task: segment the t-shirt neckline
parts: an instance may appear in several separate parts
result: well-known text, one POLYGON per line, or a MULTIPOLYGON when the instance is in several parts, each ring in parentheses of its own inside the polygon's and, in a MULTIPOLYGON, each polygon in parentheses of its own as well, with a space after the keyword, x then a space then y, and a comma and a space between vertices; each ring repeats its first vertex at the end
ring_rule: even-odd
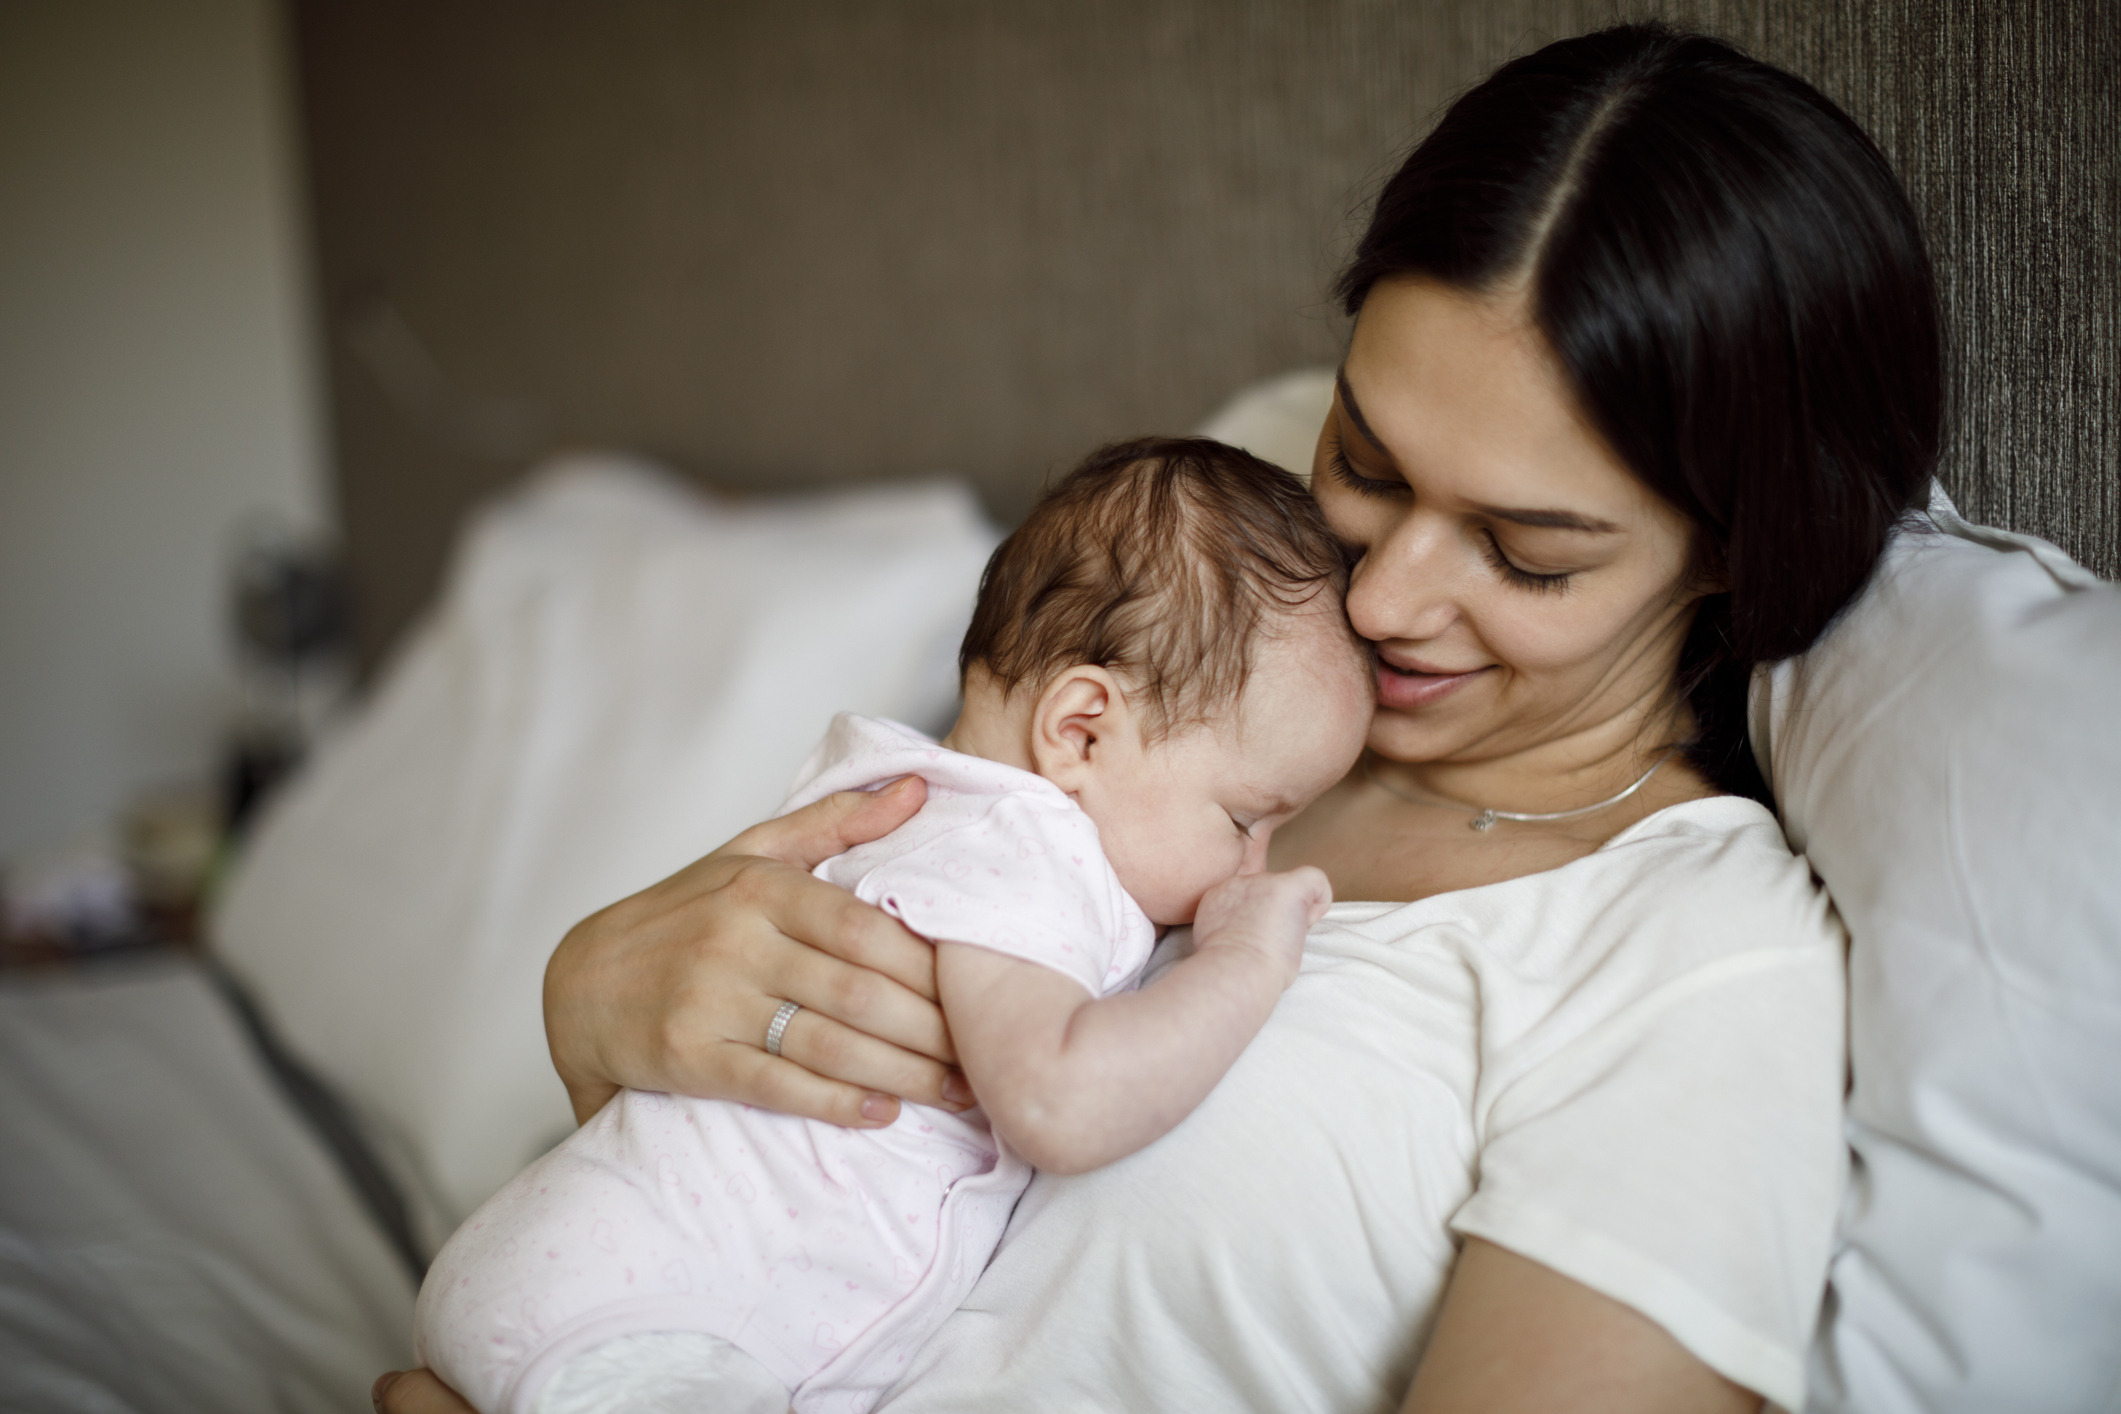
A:
POLYGON ((1681 801, 1658 809, 1613 835, 1590 853, 1550 869, 1462 889, 1449 890, 1407 901, 1336 900, 1320 922, 1369 923, 1407 910, 1494 890, 1502 890, 1539 881, 1588 865, 1602 855, 1645 834, 1664 833, 1683 814, 1705 813, 1712 817, 1731 811, 1736 816, 1749 816, 1758 811, 1774 822, 1776 817, 1757 801, 1736 794, 1718 794, 1681 801))

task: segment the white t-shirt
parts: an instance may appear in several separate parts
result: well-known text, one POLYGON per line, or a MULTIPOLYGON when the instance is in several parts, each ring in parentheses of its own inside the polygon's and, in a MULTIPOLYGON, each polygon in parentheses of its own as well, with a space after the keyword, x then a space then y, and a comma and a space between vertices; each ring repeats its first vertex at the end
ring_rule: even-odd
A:
POLYGON ((1311 936, 1302 971, 1261 1034, 1206 1102, 1166 1139, 1110 1167, 1078 1177, 1039 1176, 1020 1203, 992 1265, 882 1406, 890 1414, 965 1410, 1394 1411, 1404 1399, 1462 1236, 1474 1234, 1543 1263, 1650 1316, 1715 1370, 1789 1408, 1802 1405, 1804 1366, 1844 1172, 1844 931, 1766 809, 1724 796, 1665 809, 1562 869, 1406 904, 1338 903, 1311 936))

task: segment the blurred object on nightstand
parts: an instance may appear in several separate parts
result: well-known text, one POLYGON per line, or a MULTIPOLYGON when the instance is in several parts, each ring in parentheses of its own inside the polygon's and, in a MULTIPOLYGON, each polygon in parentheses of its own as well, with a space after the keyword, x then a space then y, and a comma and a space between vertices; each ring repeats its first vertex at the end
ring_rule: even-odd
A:
POLYGON ((228 834, 238 836, 265 795, 297 767, 342 700, 350 679, 350 625, 345 583, 336 552, 326 540, 262 518, 244 528, 233 569, 231 607, 240 664, 242 703, 223 766, 223 807, 228 834))
POLYGON ((9 859, 0 873, 0 895, 4 895, 5 961, 57 961, 78 954, 105 950, 135 941, 139 932, 139 917, 131 877, 108 837, 92 834, 25 851, 9 859))
POLYGON ((217 792, 203 782, 161 787, 137 796, 121 820, 120 850, 142 926, 161 941, 185 945, 197 943, 200 906, 209 888, 225 835, 223 808, 217 792))
POLYGON ((30 965, 72 962, 141 947, 197 945, 202 901, 211 886, 225 836, 218 792, 205 782, 160 785, 137 794, 111 828, 21 852, 0 865, 0 965, 30 965))

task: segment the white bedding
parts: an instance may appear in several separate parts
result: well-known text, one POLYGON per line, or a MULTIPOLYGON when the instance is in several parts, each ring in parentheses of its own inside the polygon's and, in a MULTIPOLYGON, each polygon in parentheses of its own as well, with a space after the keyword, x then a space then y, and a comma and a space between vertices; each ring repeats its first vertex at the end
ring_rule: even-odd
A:
POLYGON ((165 959, 107 963, 81 973, 0 976, 0 1410, 300 1414, 363 1410, 375 1374, 408 1363, 413 1280, 346 1179, 267 1074, 235 1014, 197 965, 165 959))
POLYGON ((995 533, 964 486, 939 483, 740 503, 710 499, 649 464, 584 454, 555 461, 482 510, 465 532, 440 602, 379 681, 370 703, 267 810, 211 924, 216 950, 252 989, 294 1047, 414 1154, 426 1188, 459 1219, 574 1125, 544 1042, 540 994, 544 964, 566 929, 595 910, 664 878, 772 811, 837 710, 944 727, 956 701, 955 655, 995 533))

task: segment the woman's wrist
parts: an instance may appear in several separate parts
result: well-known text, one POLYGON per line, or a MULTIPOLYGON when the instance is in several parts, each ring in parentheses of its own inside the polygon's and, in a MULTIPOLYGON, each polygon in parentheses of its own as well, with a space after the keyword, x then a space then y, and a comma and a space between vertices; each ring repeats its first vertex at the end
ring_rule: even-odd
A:
POLYGON ((583 1063, 577 1054, 581 1039, 567 1003, 570 997, 569 949, 576 932, 571 929, 548 961, 544 976, 542 997, 546 1035, 551 1062, 566 1091, 578 1125, 585 1122, 621 1088, 583 1063))
POLYGON ((808 872, 817 861, 888 832, 917 810, 925 794, 913 780, 887 791, 838 795, 753 829, 678 873, 584 920, 567 934, 548 961, 543 998, 549 1053, 579 1121, 587 1121, 623 1086, 728 1100, 852 1127, 873 1127, 896 1118, 896 1094, 926 1104, 962 1109, 950 1090, 952 1051, 933 993, 933 949, 890 917, 808 872), (773 1056, 763 1049, 776 1013, 792 1001, 798 1008, 773 1056))

